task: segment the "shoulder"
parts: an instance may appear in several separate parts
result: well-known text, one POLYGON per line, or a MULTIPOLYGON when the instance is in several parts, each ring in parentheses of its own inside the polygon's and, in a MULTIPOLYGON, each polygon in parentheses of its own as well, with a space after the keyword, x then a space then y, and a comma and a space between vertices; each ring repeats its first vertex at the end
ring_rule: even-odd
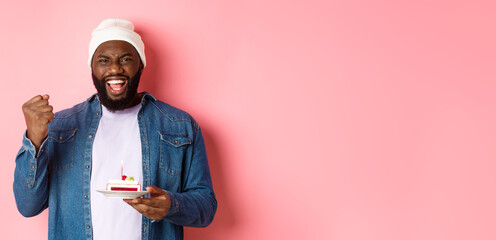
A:
POLYGON ((172 122, 179 122, 184 121, 191 122, 195 122, 193 118, 190 114, 185 111, 171 105, 155 98, 149 94, 145 94, 146 101, 145 110, 150 110, 157 113, 158 114, 172 122))
POLYGON ((158 100, 154 102, 151 102, 152 106, 158 111, 165 117, 169 119, 171 121, 192 121, 192 119, 191 115, 186 112, 185 111, 170 105, 166 103, 159 100, 158 100))
POLYGON ((74 105, 73 107, 59 111, 54 114, 54 119, 60 119, 69 118, 74 115, 79 113, 88 108, 88 101, 87 101, 74 105))
POLYGON ((49 128, 51 129, 68 128, 72 128, 79 127, 83 124, 87 122, 86 120, 93 115, 94 110, 95 112, 95 106, 99 104, 95 99, 95 94, 85 101, 77 104, 70 108, 65 109, 57 112, 54 115, 53 121, 49 124, 49 128))

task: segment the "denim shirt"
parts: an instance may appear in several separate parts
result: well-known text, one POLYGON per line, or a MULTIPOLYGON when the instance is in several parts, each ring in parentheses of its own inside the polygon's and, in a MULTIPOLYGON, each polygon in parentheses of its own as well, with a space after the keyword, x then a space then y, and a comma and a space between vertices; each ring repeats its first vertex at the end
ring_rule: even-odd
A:
MULTIPOLYGON (((48 207, 49 215, 49 239, 92 239, 92 225, 90 209, 90 183, 92 163, 92 151, 93 141, 101 116, 101 106, 96 93, 86 101, 55 114, 53 121, 48 126, 48 135, 38 151, 24 133, 22 146, 16 157, 16 164, 13 188, 18 210, 23 216, 30 217, 38 214, 48 207)), ((164 218, 158 221, 154 221, 142 216, 142 239, 183 239, 183 226, 205 227, 211 223, 217 208, 217 202, 213 190, 203 136, 199 127, 192 117, 185 112, 158 100, 148 93, 143 93, 138 119, 141 140, 142 156, 143 187, 155 185, 169 193, 171 203, 170 210, 164 218)))

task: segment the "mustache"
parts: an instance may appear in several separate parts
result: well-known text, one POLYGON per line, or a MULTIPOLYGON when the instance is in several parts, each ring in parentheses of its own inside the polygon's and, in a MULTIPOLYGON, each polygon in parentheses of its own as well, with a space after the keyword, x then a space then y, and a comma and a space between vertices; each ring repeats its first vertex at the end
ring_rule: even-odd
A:
POLYGON ((125 80, 130 80, 130 77, 122 74, 117 74, 115 75, 109 75, 103 78, 103 79, 105 82, 108 78, 113 77, 122 77, 127 79, 125 80))

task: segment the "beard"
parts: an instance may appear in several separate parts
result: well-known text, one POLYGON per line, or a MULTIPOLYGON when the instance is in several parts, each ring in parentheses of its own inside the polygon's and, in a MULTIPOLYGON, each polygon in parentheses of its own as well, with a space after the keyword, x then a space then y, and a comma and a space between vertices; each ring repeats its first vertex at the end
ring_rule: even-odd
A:
POLYGON ((126 77, 127 81, 127 87, 123 98, 121 99, 114 100, 110 98, 107 92, 106 85, 106 81, 98 79, 92 72, 92 76, 94 85, 97 91, 101 104, 106 107, 109 111, 113 112, 131 107, 130 105, 136 98, 138 94, 137 90, 139 85, 142 69, 141 69, 131 78, 125 76, 119 75, 118 76, 126 77))

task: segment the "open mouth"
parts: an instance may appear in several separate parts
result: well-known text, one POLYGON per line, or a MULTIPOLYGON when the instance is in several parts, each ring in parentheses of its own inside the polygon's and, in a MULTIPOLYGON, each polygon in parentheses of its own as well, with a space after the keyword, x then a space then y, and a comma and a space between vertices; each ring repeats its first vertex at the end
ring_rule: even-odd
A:
POLYGON ((126 88, 127 84, 127 80, 123 79, 113 79, 106 81, 108 88, 107 88, 110 94, 115 95, 119 95, 123 94, 126 88))
POLYGON ((111 80, 107 82, 107 83, 112 90, 117 91, 121 90, 125 83, 125 81, 123 80, 111 80))

